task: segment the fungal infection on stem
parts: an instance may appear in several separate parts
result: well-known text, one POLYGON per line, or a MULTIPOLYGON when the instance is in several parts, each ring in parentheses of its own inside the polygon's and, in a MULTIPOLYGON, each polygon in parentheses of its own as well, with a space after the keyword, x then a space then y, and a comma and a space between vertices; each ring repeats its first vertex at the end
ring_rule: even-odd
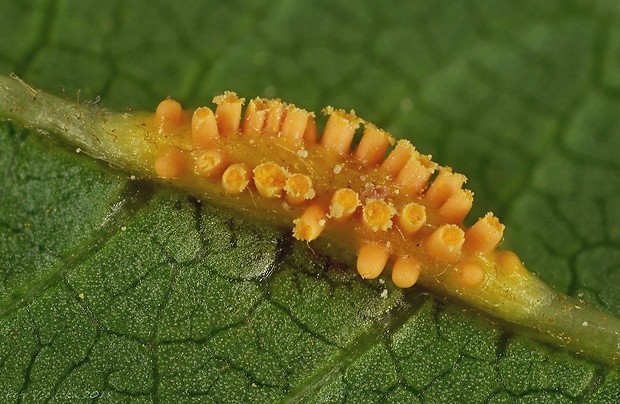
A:
POLYGON ((620 320, 603 314, 593 308, 574 310, 575 301, 556 292, 529 272, 514 253, 498 249, 504 235, 504 225, 490 212, 467 226, 463 223, 473 204, 473 192, 464 188, 466 177, 434 162, 430 156, 421 153, 407 140, 396 140, 390 134, 350 112, 329 107, 322 110, 328 116, 325 128, 320 133, 313 113, 276 99, 253 98, 244 109, 245 100, 231 91, 215 97, 212 105, 189 110, 173 99, 162 100, 153 113, 117 113, 75 104, 41 92, 35 92, 20 81, 0 76, 0 116, 58 135, 90 155, 142 177, 161 181, 186 190, 204 201, 230 207, 251 217, 290 227, 292 236, 328 254, 347 251, 357 257, 355 264, 362 279, 372 279, 388 274, 396 286, 406 289, 418 284, 437 292, 455 297, 494 316, 537 331, 543 338, 610 363, 620 363, 620 320), (359 130, 362 136, 355 147, 352 142, 359 130), (575 327, 585 321, 589 327, 575 327))

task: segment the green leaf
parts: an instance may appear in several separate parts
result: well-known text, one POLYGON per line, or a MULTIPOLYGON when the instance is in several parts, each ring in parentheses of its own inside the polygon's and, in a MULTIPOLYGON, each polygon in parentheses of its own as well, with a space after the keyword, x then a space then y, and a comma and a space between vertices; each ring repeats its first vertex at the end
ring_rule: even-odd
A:
MULTIPOLYGON (((619 371, 529 339, 519 332, 457 303, 415 287, 404 292, 380 281, 362 281, 348 263, 316 255, 303 243, 292 241, 290 230, 252 221, 237 213, 204 204, 183 193, 138 180, 38 133, 5 122, 0 125, 0 366, 0 402, 89 400, 100 397, 116 401, 243 402, 617 402, 620 398, 619 371)), ((170 95, 191 107, 208 104, 214 94, 231 89, 243 96, 278 97, 316 111, 328 104, 348 109, 401 137, 410 138, 421 151, 467 175, 476 199, 471 219, 493 209, 507 226, 505 246, 517 251, 528 267, 559 290, 592 303, 614 315, 620 316, 620 166, 616 155, 620 147, 620 69, 620 10, 615 1, 418 1, 389 6, 373 2, 300 2, 282 1, 165 3, 149 1, 1 1, 0 6, 0 74, 15 73, 30 84, 80 102, 100 100, 109 109, 153 110, 160 100, 170 95)))

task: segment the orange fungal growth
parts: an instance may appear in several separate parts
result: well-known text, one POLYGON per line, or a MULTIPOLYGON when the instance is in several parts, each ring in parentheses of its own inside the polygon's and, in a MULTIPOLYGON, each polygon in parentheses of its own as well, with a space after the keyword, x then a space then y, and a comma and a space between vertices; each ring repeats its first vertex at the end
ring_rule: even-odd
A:
POLYGON ((267 115, 266 117, 263 131, 265 135, 270 136, 275 136, 279 134, 285 109, 285 104, 278 99, 271 99, 266 102, 267 115))
POLYGON ((402 288, 444 275, 458 288, 471 288, 483 282, 488 265, 497 262, 498 272, 518 271, 518 267, 509 256, 495 251, 503 236, 504 226, 490 213, 468 228, 462 224, 473 204, 473 192, 463 188, 466 177, 432 161, 430 156, 419 153, 408 140, 395 141, 387 132, 343 110, 326 107, 323 112, 330 116, 320 135, 313 113, 276 99, 253 98, 242 111, 244 100, 231 91, 214 98, 215 114, 208 106, 195 109, 190 124, 185 122, 187 115, 176 101, 164 100, 155 112, 154 125, 166 141, 154 158, 153 167, 158 176, 172 180, 190 175, 207 179, 221 179, 216 195, 236 194, 235 203, 245 204, 245 210, 268 209, 271 218, 280 215, 293 225, 293 237, 309 243, 324 235, 359 250, 357 268, 362 277, 372 279, 380 275, 392 257, 393 261, 391 272, 393 284, 402 288), (360 124, 364 128, 359 144, 352 150, 351 143, 360 124), (253 184, 260 198, 252 192, 245 192, 253 184), (189 135, 184 138, 184 124, 189 135))
POLYGON ((221 181, 224 191, 229 194, 238 194, 243 192, 249 184, 251 177, 251 171, 244 163, 236 163, 230 165, 223 173, 221 181))
POLYGON ((497 250, 494 255, 495 257, 496 267, 499 274, 508 277, 515 273, 523 270, 523 265, 520 259, 514 252, 506 250, 497 250))
POLYGON ((425 241, 424 246, 429 256, 439 262, 444 263, 450 263, 457 260, 461 253, 462 246, 464 242, 464 233, 462 229, 456 225, 452 224, 445 224, 438 227, 425 241))
POLYGON ((293 238, 313 244, 313 251, 334 255, 336 259, 349 259, 350 253, 357 254, 357 270, 363 279, 377 279, 391 261, 391 280, 396 287, 407 288, 417 284, 442 294, 452 296, 492 315, 535 331, 545 340, 554 339, 561 345, 614 365, 620 365, 620 320, 554 291, 528 271, 515 253, 496 249, 503 239, 504 227, 492 213, 488 213, 469 228, 464 221, 473 204, 473 192, 463 188, 466 177, 435 163, 406 140, 395 141, 388 133, 343 110, 326 107, 323 112, 329 116, 321 134, 316 124, 314 114, 276 99, 254 98, 243 111, 244 100, 231 91, 213 98, 215 105, 185 112, 179 102, 169 99, 163 100, 152 114, 103 111, 58 98, 33 89, 19 80, 0 76, 0 116, 58 135, 90 155, 145 178, 165 179, 165 183, 182 188, 206 203, 229 207, 246 216, 277 226, 292 226, 293 238), (364 128, 358 145, 352 149, 352 142, 360 125, 364 128))
POLYGON ((380 230, 385 231, 392 227, 392 218, 396 213, 395 208, 382 199, 369 199, 363 207, 363 219, 365 224, 371 229, 376 232, 380 230))
MULTIPOLYGON (((293 221, 295 238, 308 242, 322 236, 329 220, 328 237, 341 237, 359 249, 358 269, 364 278, 374 278, 382 272, 389 258, 393 256, 392 280, 398 287, 411 287, 427 271, 436 274, 451 266, 459 283, 473 285, 483 267, 473 259, 485 254, 493 254, 503 235, 503 225, 490 213, 468 229, 462 223, 472 206, 473 192, 462 188, 467 178, 448 167, 438 166, 429 156, 419 153, 408 140, 396 141, 385 131, 344 110, 327 107, 322 111, 330 117, 319 135, 313 113, 276 99, 253 98, 242 111, 243 99, 230 91, 214 98, 217 108, 214 114, 208 106, 194 110, 189 129, 191 144, 182 145, 182 136, 174 136, 175 147, 162 148, 154 163, 158 176, 171 179, 187 176, 188 155, 194 176, 208 178, 220 178, 224 194, 241 194, 252 184, 261 198, 257 199, 249 191, 246 204, 264 207, 274 213, 278 212, 293 221), (352 150, 351 143, 360 124, 364 128, 359 144, 352 150), (432 174, 438 170, 437 176, 431 182, 432 174)), ((156 113, 155 123, 178 122, 170 132, 181 134, 185 114, 178 103, 166 99, 156 113)))
POLYGON ((297 173, 290 176, 286 180, 284 187, 286 194, 287 201, 292 204, 299 204, 307 200, 313 199, 316 195, 316 193, 313 187, 312 179, 306 175, 297 173))
POLYGON ((157 107, 154 118, 154 120, 161 133, 166 132, 173 132, 183 125, 185 118, 185 114, 180 103, 172 99, 168 98, 160 102, 157 107))
POLYGON ((295 141, 301 141, 304 137, 310 116, 310 113, 302 109, 292 106, 290 106, 287 111, 281 127, 281 131, 282 135, 295 141))
POLYGON ((448 223, 456 224, 461 223, 471 208, 473 203, 473 194, 470 190, 460 189, 444 203, 439 210, 439 215, 448 223))
POLYGON ((245 135, 256 135, 262 132, 267 113, 266 106, 261 98, 255 98, 249 102, 246 108, 245 114, 241 128, 241 132, 245 135))
POLYGON ((386 247, 378 244, 365 244, 361 246, 358 254, 357 263, 357 269, 362 278, 367 279, 373 279, 378 277, 383 271, 387 263, 389 257, 389 253, 386 247))
POLYGON ((382 161, 391 142, 393 141, 390 135, 384 131, 371 124, 365 124, 365 129, 362 137, 353 155, 355 159, 362 163, 363 166, 368 167, 372 167, 377 165, 382 161))
POLYGON ((483 281, 485 276, 484 271, 482 267, 476 263, 468 262, 464 262, 456 267, 456 271, 459 284, 463 287, 474 287, 478 285, 483 281))
POLYGON ((184 153, 180 150, 174 147, 165 147, 158 155, 154 163, 154 168, 158 177, 165 178, 177 178, 183 176, 186 170, 186 158, 184 153))
POLYGON ((415 147, 409 142, 405 140, 401 140, 397 142, 396 146, 383 162, 381 166, 382 171, 391 176, 394 177, 400 172, 410 159, 416 155, 415 147))
POLYGON ((404 191, 418 194, 425 190, 429 179, 435 169, 435 164, 431 162, 429 156, 419 155, 411 156, 396 177, 395 183, 401 186, 404 191))
POLYGON ((397 221, 399 228, 406 234, 411 235, 419 231, 426 222, 426 211, 425 206, 414 202, 411 202, 404 206, 399 215, 397 221))
POLYGON ((286 182, 290 175, 286 169, 274 163, 263 163, 253 169, 254 177, 254 183, 260 195, 269 199, 281 197, 283 193, 286 182))
POLYGON ((242 104, 246 101, 242 98, 238 98, 234 92, 226 92, 219 96, 216 96, 213 100, 213 102, 218 105, 215 113, 217 121, 219 133, 222 135, 227 136, 238 132, 239 131, 242 108, 242 104))
POLYGON ((324 229, 327 223, 327 214, 324 208, 318 204, 311 204, 304 212, 301 217, 293 221, 294 224, 293 235, 296 239, 308 242, 317 239, 324 229))
POLYGON ((350 151, 351 144, 356 130, 360 124, 360 120, 354 114, 349 114, 342 110, 335 110, 330 107, 328 107, 323 111, 330 116, 325 126, 320 143, 327 149, 332 150, 343 156, 350 151))
POLYGON ((191 131, 192 143, 199 148, 206 149, 212 147, 217 141, 219 135, 216 118, 211 109, 207 107, 202 107, 195 110, 192 116, 191 125, 191 131))
POLYGON ((499 222, 499 220, 493 214, 489 212, 484 217, 479 220, 465 232, 465 238, 464 249, 474 254, 484 254, 489 253, 495 249, 502 239, 505 226, 499 222))
POLYGON ((210 177, 220 175, 226 168, 227 159, 222 152, 215 150, 209 150, 205 151, 199 151, 194 154, 194 169, 197 175, 204 177, 210 177))
POLYGON ((441 167, 438 174, 424 195, 424 201, 431 206, 436 208, 442 205, 461 188, 466 181, 466 177, 463 174, 453 173, 451 169, 447 167, 441 167))
POLYGON ((314 144, 318 142, 318 131, 315 119, 313 113, 310 113, 304 133, 303 138, 305 143, 310 144, 314 144))
POLYGON ((417 281, 421 271, 422 270, 421 265, 418 261, 412 258, 404 259, 406 258, 397 258, 394 263, 392 269, 392 280, 395 285, 401 288, 408 288, 414 285, 417 281))
POLYGON ((355 212, 360 203, 359 197, 357 193, 349 188, 339 188, 333 195, 331 199, 330 206, 329 217, 338 220, 345 220, 351 217, 355 212))

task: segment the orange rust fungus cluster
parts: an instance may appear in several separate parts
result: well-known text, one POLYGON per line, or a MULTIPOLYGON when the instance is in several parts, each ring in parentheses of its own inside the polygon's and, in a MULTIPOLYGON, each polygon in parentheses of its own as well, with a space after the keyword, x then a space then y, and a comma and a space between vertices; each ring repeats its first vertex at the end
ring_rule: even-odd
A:
POLYGON ((393 283, 402 288, 412 287, 428 270, 437 274, 450 271, 455 282, 462 287, 475 287, 485 280, 485 266, 481 264, 502 240, 504 227, 490 212, 468 228, 462 223, 472 206, 473 192, 462 188, 466 178, 447 167, 438 166, 429 156, 421 154, 406 140, 395 141, 389 134, 349 112, 328 107, 323 110, 329 117, 319 137, 313 113, 273 99, 252 99, 243 112, 244 99, 229 91, 214 98, 215 112, 207 107, 185 112, 178 102, 168 99, 158 105, 153 122, 159 135, 166 139, 159 147, 153 163, 157 176, 171 179, 192 178, 219 183, 221 193, 231 198, 245 197, 254 204, 292 219, 294 237, 309 243, 325 232, 334 240, 353 246, 358 253, 357 270, 364 279, 376 278, 390 265, 393 283), (365 129, 352 151, 352 144, 361 126, 365 129))

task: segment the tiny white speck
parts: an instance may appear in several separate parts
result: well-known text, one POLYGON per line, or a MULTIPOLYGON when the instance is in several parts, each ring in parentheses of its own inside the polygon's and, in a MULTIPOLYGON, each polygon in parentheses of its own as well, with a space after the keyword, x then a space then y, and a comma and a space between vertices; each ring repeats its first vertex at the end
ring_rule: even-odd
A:
POLYGON ((126 226, 122 226, 121 229, 121 231, 126 231, 127 230, 126 226))
POLYGON ((130 178, 131 180, 135 180, 136 178, 136 176, 135 175, 131 175, 130 178))
POLYGON ((255 143, 253 139, 251 139, 248 141, 250 144, 254 144, 255 143))
POLYGON ((384 299, 386 299, 388 297, 388 293, 387 289, 384 289, 381 294, 380 296, 384 299))
POLYGON ((76 147, 76 153, 81 153, 82 149, 78 147, 77 149, 76 147))
POLYGON ((588 322, 586 321, 585 320, 582 324, 582 326, 586 327, 587 325, 588 327, 588 322))
POLYGON ((338 165, 340 164, 334 166, 333 171, 335 174, 339 174, 342 170, 342 165, 338 165))
POLYGON ((400 192, 400 190, 398 189, 396 189, 393 191, 395 195, 398 195, 400 192))
POLYGON ((381 284, 385 284, 385 280, 383 279, 379 279, 379 283, 381 284))
POLYGON ((292 208, 287 202, 283 202, 282 205, 283 208, 287 211, 293 210, 292 209, 292 208))
POLYGON ((298 157, 303 158, 309 157, 308 156, 308 151, 303 149, 299 150, 297 152, 298 157))
POLYGON ((318 223, 321 227, 325 226, 326 223, 325 219, 320 219, 318 223))
POLYGON ((391 244, 388 240, 388 242, 386 242, 386 248, 389 248, 387 249, 391 248, 391 244))
POLYGON ((361 182, 362 181, 366 181, 366 177, 367 176, 363 175, 361 176, 360 177, 361 182))
POLYGON ((582 292, 578 293, 578 297, 580 297, 580 298, 584 296, 584 294, 585 293, 582 292))

